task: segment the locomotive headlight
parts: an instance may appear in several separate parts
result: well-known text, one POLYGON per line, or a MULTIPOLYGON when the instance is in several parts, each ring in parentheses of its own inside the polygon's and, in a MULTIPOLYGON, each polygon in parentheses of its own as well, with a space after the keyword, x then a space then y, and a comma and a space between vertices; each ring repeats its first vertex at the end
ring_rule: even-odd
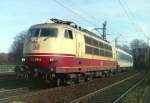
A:
POLYGON ((24 62, 25 62, 25 58, 22 58, 21 61, 24 62))

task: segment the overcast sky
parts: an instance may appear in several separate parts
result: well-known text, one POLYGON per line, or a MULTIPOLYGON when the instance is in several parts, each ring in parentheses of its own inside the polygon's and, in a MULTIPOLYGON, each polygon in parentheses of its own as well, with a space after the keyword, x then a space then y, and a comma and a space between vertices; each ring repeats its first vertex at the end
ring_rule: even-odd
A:
POLYGON ((119 0, 122 1, 116 0, 1 0, 0 3, 1 12, 0 13, 0 36, 1 34, 0 41, 0 52, 9 52, 10 46, 12 43, 14 39, 14 37, 22 31, 27 30, 31 25, 41 23, 48 22, 50 18, 54 18, 53 17, 62 19, 67 20, 73 21, 81 26, 85 28, 102 27, 102 23, 106 20, 107 20, 107 32, 112 35, 108 35, 108 40, 113 41, 115 37, 119 37, 119 42, 124 44, 129 42, 134 39, 141 39, 146 40, 143 35, 146 35, 150 37, 150 0, 119 0))

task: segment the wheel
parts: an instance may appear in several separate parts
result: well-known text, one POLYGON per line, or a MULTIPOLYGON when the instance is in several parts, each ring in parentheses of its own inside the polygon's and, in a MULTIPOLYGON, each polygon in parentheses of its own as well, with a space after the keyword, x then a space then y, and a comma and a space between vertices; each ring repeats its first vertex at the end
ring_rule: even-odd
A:
POLYGON ((86 76, 84 80, 86 82, 92 80, 92 77, 90 76, 86 76))

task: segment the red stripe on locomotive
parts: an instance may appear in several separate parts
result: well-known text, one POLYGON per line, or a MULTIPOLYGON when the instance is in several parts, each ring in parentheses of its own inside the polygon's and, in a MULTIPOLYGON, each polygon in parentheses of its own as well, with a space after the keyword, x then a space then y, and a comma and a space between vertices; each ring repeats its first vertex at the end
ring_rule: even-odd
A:
POLYGON ((46 69, 51 67, 52 68, 56 68, 56 73, 61 73, 78 72, 82 72, 89 71, 102 70, 111 69, 116 67, 116 62, 112 61, 102 60, 91 59, 83 58, 78 58, 74 56, 76 55, 66 54, 62 54, 46 53, 33 53, 35 54, 31 54, 27 56, 26 55, 26 60, 25 65, 26 63, 29 67, 40 68, 44 68, 46 69))

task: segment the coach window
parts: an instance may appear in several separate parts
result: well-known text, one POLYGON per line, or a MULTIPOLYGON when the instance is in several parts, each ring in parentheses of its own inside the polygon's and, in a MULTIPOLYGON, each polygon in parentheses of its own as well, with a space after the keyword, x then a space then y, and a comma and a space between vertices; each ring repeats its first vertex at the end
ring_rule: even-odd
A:
POLYGON ((93 39, 93 46, 99 47, 98 46, 98 41, 97 41, 93 39))
POLYGON ((100 50, 100 56, 104 56, 104 50, 100 50))
POLYGON ((85 52, 88 54, 92 54, 93 52, 93 48, 89 46, 85 46, 85 52))
POLYGON ((112 50, 112 47, 110 46, 109 45, 109 50, 113 51, 112 50))
POLYGON ((105 49, 108 49, 108 45, 106 43, 105 45, 105 49))
POLYGON ((103 43, 101 42, 99 42, 99 48, 103 48, 103 43))
POLYGON ((66 28, 64 35, 65 38, 73 39, 73 34, 71 30, 67 30, 66 28))
POLYGON ((99 49, 95 48, 93 48, 94 52, 95 55, 99 55, 99 49))

